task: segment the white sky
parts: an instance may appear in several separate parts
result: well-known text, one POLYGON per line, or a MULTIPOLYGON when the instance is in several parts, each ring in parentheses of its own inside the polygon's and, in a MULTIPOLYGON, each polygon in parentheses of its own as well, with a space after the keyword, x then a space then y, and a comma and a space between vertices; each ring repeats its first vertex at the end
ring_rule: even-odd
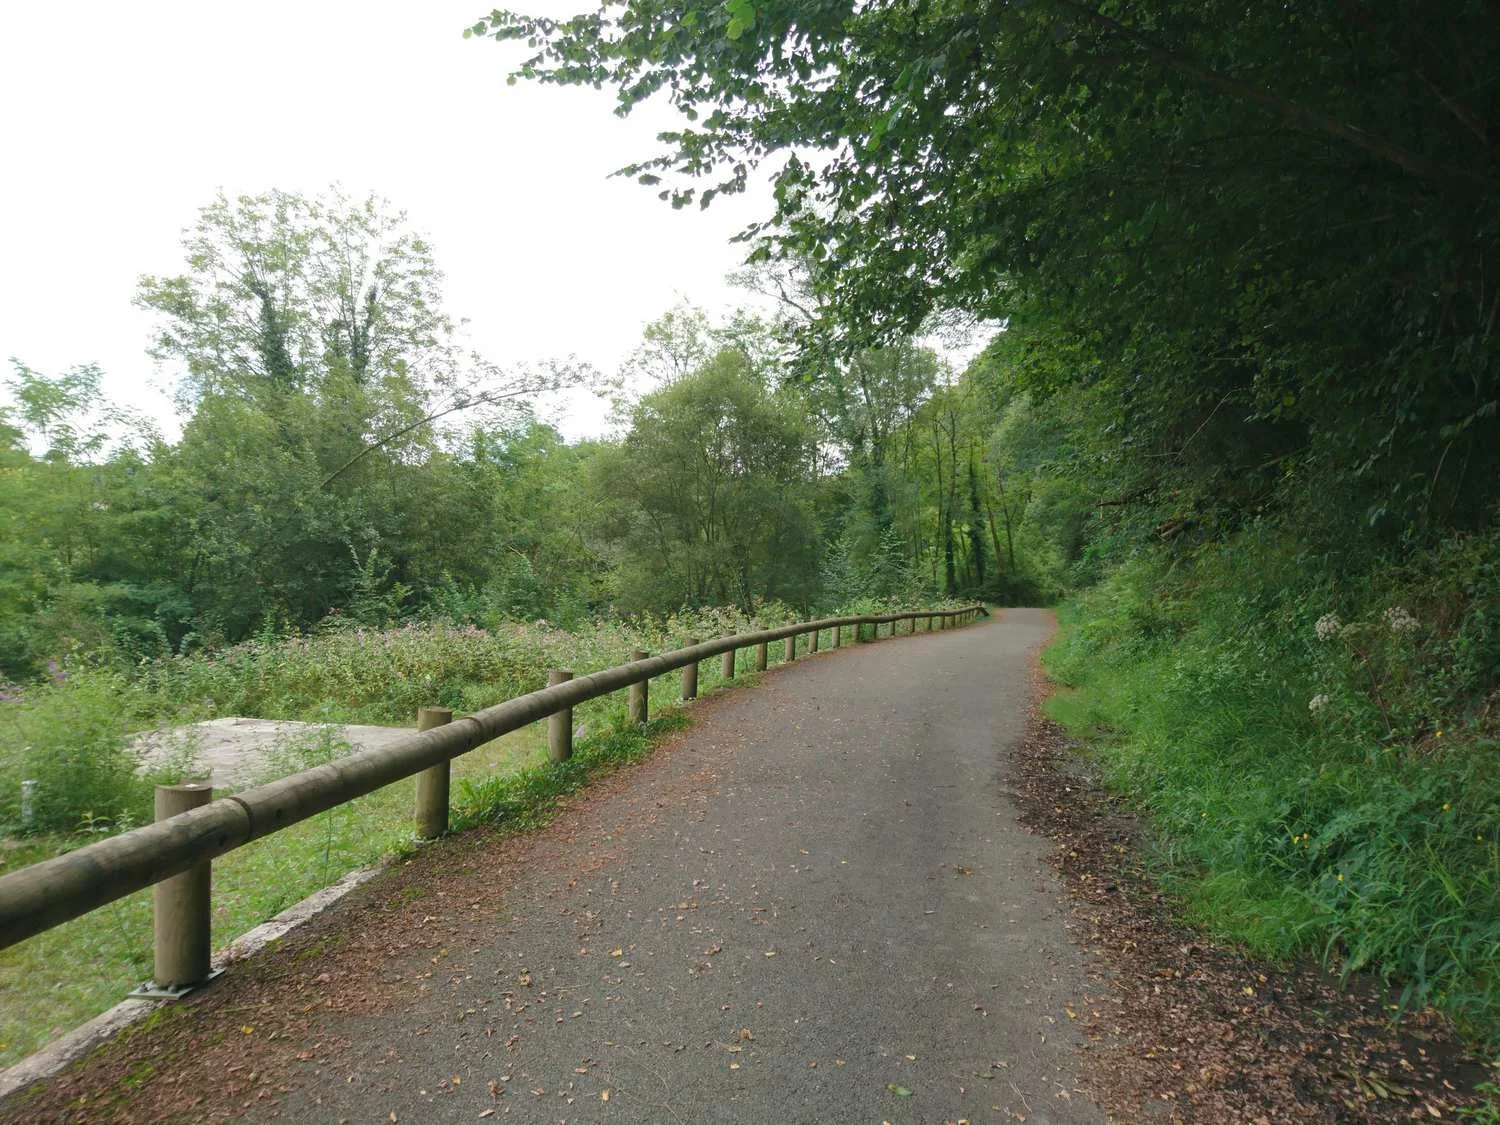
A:
MULTIPOLYGON (((373 190, 407 212, 414 227, 428 235, 447 278, 447 312, 468 319, 471 345, 498 364, 574 354, 609 373, 638 344, 641 328, 684 297, 714 312, 748 300, 723 282, 743 253, 727 240, 748 222, 769 213, 769 195, 718 200, 707 212, 672 210, 649 189, 607 174, 657 150, 653 134, 669 120, 617 119, 611 93, 504 84, 523 48, 462 39, 461 30, 493 6, 483 0, 259 0, 252 5, 175 0, 12 2, 0 7, 0 359, 13 355, 50 376, 85 361, 103 366, 109 398, 169 419, 171 371, 157 371, 145 351, 152 318, 131 306, 138 276, 182 272, 181 233, 221 188, 231 196, 277 188, 314 195, 336 181, 355 198, 373 190)), ((605 408, 575 399, 558 419, 571 437, 600 430, 605 408)), ((521 9, 569 14, 585 0, 518 0, 521 9)))

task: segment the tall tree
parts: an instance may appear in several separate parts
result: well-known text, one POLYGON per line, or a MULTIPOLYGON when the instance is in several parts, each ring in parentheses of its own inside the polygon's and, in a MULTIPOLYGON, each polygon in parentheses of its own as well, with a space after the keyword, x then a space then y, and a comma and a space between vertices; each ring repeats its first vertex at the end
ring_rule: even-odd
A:
POLYGON ((1296 7, 1245 4, 986 0, 960 5, 733 3, 710 10, 669 0, 612 0, 567 21, 496 12, 469 31, 533 46, 515 73, 549 83, 612 86, 622 113, 659 94, 685 114, 683 127, 663 134, 664 151, 627 168, 679 206, 745 188, 757 164, 771 167, 776 211, 747 232, 762 254, 812 262, 821 327, 853 346, 914 331, 934 309, 955 308, 1013 324, 1038 352, 1067 356, 1017 368, 1049 382, 1085 380, 1126 415, 1130 456, 1231 525, 1313 475, 1338 492, 1341 506, 1382 527, 1485 521, 1493 503, 1482 484, 1500 472, 1494 420, 1500 395, 1500 222, 1500 88, 1487 79, 1500 63, 1500 27, 1484 0, 1374 6, 1355 2, 1296 7))
POLYGON ((599 451, 596 485, 605 504, 603 531, 619 552, 618 593, 623 609, 669 611, 685 605, 737 604, 747 608, 759 597, 772 597, 805 607, 816 593, 817 530, 812 518, 809 472, 813 436, 800 403, 787 390, 773 391, 742 351, 723 350, 692 374, 641 399, 632 412, 630 430, 618 444, 599 451))

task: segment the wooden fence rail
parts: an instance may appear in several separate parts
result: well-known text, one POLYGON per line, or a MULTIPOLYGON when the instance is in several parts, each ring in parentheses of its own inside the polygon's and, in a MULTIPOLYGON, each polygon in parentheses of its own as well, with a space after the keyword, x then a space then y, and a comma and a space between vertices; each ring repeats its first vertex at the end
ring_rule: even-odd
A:
MULTIPOLYGON (((711 640, 575 678, 561 670, 549 677, 549 686, 455 720, 427 719, 438 723, 382 748, 365 750, 211 802, 0 877, 0 950, 129 894, 194 869, 204 870, 213 858, 402 779, 428 771, 419 804, 419 834, 436 834, 446 822, 446 771, 452 759, 498 737, 548 717, 567 714, 578 704, 623 689, 632 689, 632 719, 643 722, 648 680, 691 665, 695 691, 697 663, 721 654, 726 675, 732 676, 736 650, 754 648, 756 670, 765 669, 767 644, 833 629, 836 646, 844 628, 853 628, 853 640, 862 642, 866 625, 878 638, 880 625, 909 620, 912 633, 923 620, 929 630, 956 627, 988 613, 981 605, 961 609, 822 619, 711 640), (441 793, 442 810, 436 810, 434 793, 441 793)), ((571 749, 571 733, 549 723, 552 757, 566 757, 571 749)), ((194 982, 156 981, 165 988, 194 982)))

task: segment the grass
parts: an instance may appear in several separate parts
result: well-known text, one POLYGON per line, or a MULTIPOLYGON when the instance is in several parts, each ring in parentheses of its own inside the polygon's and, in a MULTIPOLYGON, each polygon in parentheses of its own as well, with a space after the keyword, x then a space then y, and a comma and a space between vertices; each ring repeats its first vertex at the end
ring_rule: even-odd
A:
MULTIPOLYGON (((109 1007, 151 975, 151 894, 144 890, 0 952, 0 1066, 10 1066, 54 1038, 109 1007)), ((623 691, 575 708, 574 721, 581 733, 570 762, 554 765, 547 758, 544 724, 535 724, 489 743, 453 761, 455 795, 452 818, 454 829, 497 823, 519 831, 547 822, 562 796, 579 788, 598 771, 646 756, 655 737, 688 723, 678 708, 679 676, 671 675, 651 681, 649 707, 654 719, 644 728, 627 726, 623 691)), ((214 862, 213 935, 216 948, 355 869, 411 847, 415 781, 407 779, 232 852, 214 862)), ((333 727, 281 744, 271 752, 268 773, 285 774, 348 750, 333 727)), ((0 871, 15 869, 87 842, 94 832, 14 839, 0 857, 0 871)), ((699 665, 699 695, 724 686, 717 658, 699 665)), ((753 652, 741 652, 736 685, 754 684, 753 652)), ((785 655, 783 642, 770 647, 772 666, 785 655)), ((821 638, 825 649, 832 640, 826 630, 821 638)))
POLYGON ((1051 701, 1052 715, 1093 744, 1108 784, 1149 814, 1151 859, 1160 878, 1203 928, 1271 957, 1314 956, 1343 972, 1375 972, 1397 991, 1402 1006, 1440 1006, 1478 1043, 1500 1044, 1500 787, 1493 720, 1500 590, 1493 565, 1495 542, 1438 548, 1421 564, 1396 570, 1374 566, 1337 584, 1291 540, 1270 534, 1255 543, 1244 538, 1185 561, 1136 561, 1064 608, 1062 637, 1045 658, 1056 679, 1073 688, 1051 701))

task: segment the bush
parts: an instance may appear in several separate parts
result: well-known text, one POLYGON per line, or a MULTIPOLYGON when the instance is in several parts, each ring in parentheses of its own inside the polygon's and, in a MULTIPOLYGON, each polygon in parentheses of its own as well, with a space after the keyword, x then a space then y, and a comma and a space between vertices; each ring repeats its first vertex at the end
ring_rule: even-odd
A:
POLYGON ((1453 538, 1398 567, 1372 563, 1336 581, 1332 568, 1280 528, 1256 528, 1171 567, 1166 558, 1130 563, 1066 608, 1064 636, 1046 657, 1057 679, 1078 689, 1053 701, 1056 717, 1094 738, 1109 782, 1151 813, 1157 860, 1194 915, 1211 927, 1273 956, 1312 951, 1346 971, 1374 970, 1399 987, 1403 1004, 1441 1004, 1473 1034, 1500 1041, 1500 789, 1494 768, 1500 615, 1499 534, 1453 538))
POLYGON ((137 774, 138 761, 125 749, 130 722, 124 682, 118 674, 95 670, 77 672, 70 677, 59 669, 57 682, 11 690, 0 707, 0 733, 7 750, 0 758, 0 829, 10 836, 25 831, 71 831, 83 825, 91 829, 149 818, 150 788, 137 774), (29 825, 22 822, 22 782, 37 781, 29 825))

